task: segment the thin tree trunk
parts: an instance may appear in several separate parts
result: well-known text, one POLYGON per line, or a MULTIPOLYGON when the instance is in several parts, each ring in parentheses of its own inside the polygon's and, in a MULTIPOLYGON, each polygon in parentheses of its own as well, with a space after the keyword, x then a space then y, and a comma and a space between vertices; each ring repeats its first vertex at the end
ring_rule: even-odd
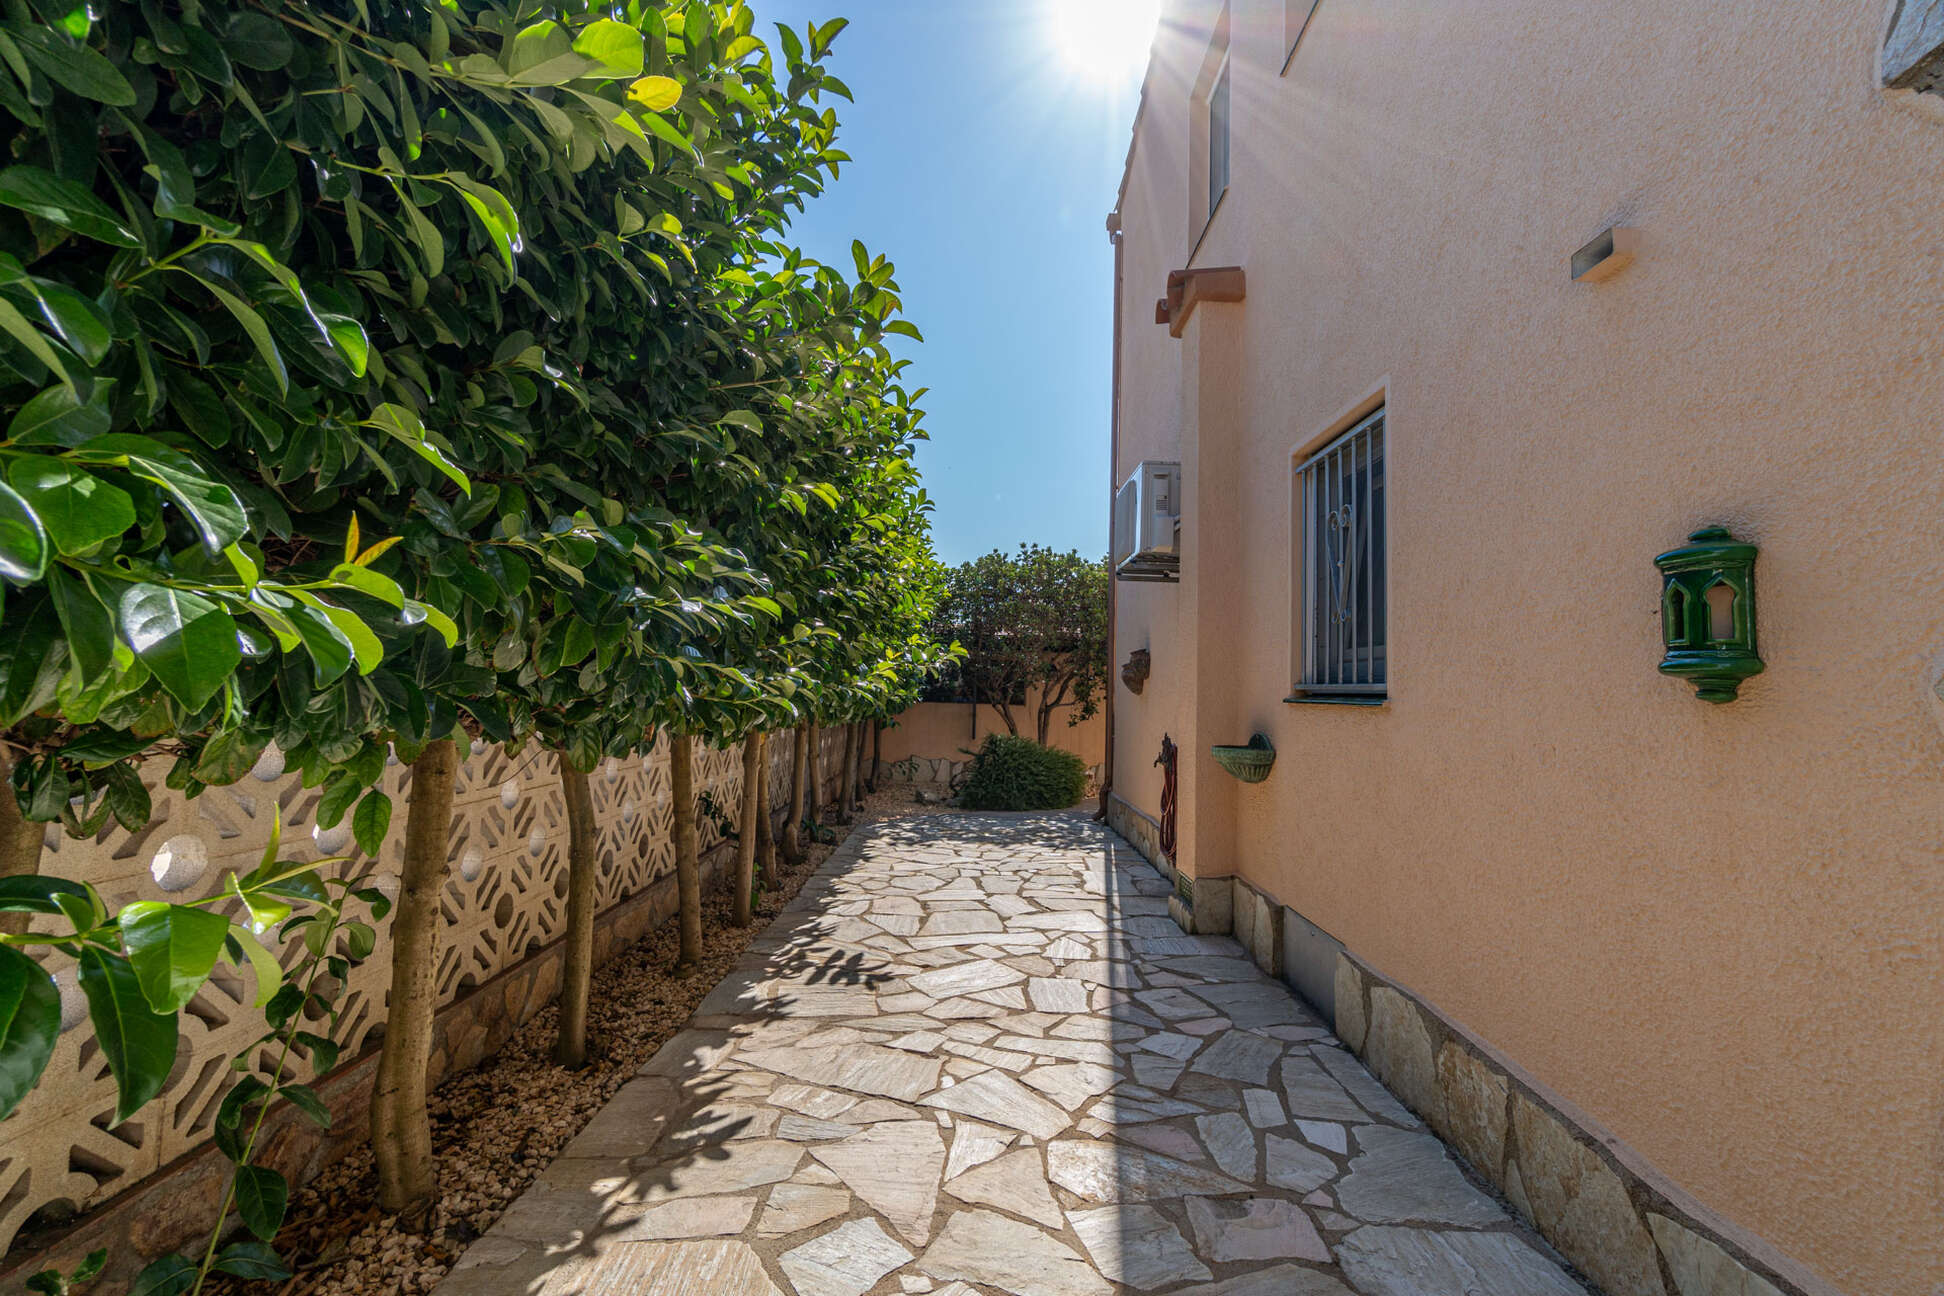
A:
POLYGON ((758 730, 747 736, 743 746, 743 786, 734 899, 734 923, 741 928, 750 925, 753 915, 754 880, 758 840, 765 827, 761 822, 761 786, 764 764, 764 735, 758 730))
POLYGON ((840 768, 837 781, 838 785, 837 808, 834 820, 839 824, 850 824, 853 819, 854 782, 857 760, 857 732, 855 724, 844 724, 843 731, 840 768))
POLYGON ((758 786, 759 796, 756 820, 757 826, 757 869, 766 886, 774 877, 776 872, 777 845, 772 804, 772 758, 769 742, 769 736, 766 732, 762 737, 762 754, 758 786))
POLYGON ((436 975, 440 934, 440 897, 445 881, 458 755, 451 739, 430 743, 413 764, 402 876, 392 919, 392 977, 384 1040, 371 1102, 371 1133, 380 1186, 381 1208, 419 1216, 431 1205, 437 1185, 426 1100, 437 993, 436 975))
POLYGON ((1047 707, 1043 706, 1039 709, 1037 716, 1037 741, 1043 746, 1049 745, 1049 739, 1051 712, 1047 707))
POLYGON ((859 721, 852 726, 855 731, 855 749, 853 757, 854 774, 852 782, 852 809, 855 814, 863 809, 866 792, 866 776, 864 766, 867 753, 867 735, 865 722, 859 721))
POLYGON ((813 721, 808 726, 808 764, 807 785, 808 791, 807 818, 812 825, 821 824, 825 801, 822 759, 822 735, 820 726, 813 721))
POLYGON ((556 752, 569 825, 569 883, 563 976, 559 999, 560 1017, 554 1057, 559 1065, 577 1070, 587 1063, 587 1027, 593 957, 598 865, 596 857, 596 822, 588 774, 573 767, 564 752, 556 752))
POLYGON ((702 953, 701 896, 696 810, 693 781, 693 735, 670 732, 670 768, 673 805, 673 831, 679 907, 679 951, 677 967, 678 971, 691 971, 699 963, 702 953))
MULTIPOLYGON (((38 874, 45 836, 45 825, 25 818, 21 811, 12 783, 13 767, 4 754, 0 754, 0 878, 38 874)), ((0 935, 22 935, 27 929, 32 915, 25 913, 0 913, 0 935)))
POLYGON ((868 789, 875 794, 881 786, 882 766, 882 735, 884 727, 882 721, 874 721, 872 723, 873 732, 872 739, 872 763, 868 789))
POLYGON ((808 781, 808 743, 806 726, 799 724, 792 732, 792 768, 789 797, 782 845, 785 858, 792 864, 800 863, 805 855, 802 826, 808 781))

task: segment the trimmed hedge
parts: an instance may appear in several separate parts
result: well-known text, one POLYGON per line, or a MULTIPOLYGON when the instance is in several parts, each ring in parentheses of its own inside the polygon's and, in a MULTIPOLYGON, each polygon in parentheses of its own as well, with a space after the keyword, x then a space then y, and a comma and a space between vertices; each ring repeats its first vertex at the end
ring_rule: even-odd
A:
POLYGON ((980 810, 1049 810, 1070 808, 1084 796, 1087 768, 1079 756, 1017 736, 991 735, 976 754, 959 800, 964 808, 980 810))

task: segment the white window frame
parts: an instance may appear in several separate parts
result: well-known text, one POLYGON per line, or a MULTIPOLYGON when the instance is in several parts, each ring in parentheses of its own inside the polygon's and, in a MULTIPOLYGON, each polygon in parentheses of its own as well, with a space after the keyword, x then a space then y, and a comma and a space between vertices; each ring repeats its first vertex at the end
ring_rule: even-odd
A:
POLYGON ((1225 54, 1211 81, 1203 109, 1205 170, 1207 181, 1207 200, 1204 222, 1211 220, 1228 190, 1232 177, 1234 121, 1233 68, 1232 55, 1225 54), (1220 125, 1219 169, 1216 131, 1218 120, 1220 125))
POLYGON ((1388 696, 1389 582, 1390 555, 1388 479, 1390 457, 1385 406, 1380 406, 1296 464, 1292 481, 1297 547, 1293 576, 1296 698, 1382 699, 1388 696))

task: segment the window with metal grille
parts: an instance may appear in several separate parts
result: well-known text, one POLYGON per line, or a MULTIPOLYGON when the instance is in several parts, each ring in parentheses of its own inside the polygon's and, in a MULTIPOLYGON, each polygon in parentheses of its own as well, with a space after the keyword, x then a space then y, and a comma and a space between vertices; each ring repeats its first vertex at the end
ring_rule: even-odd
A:
POLYGON ((1207 172, 1208 190, 1207 214, 1212 217, 1230 182, 1231 126, 1231 65, 1225 61, 1218 74, 1209 93, 1208 108, 1207 172))
POLYGON ((1297 691, 1304 695, 1383 696, 1387 681, 1387 559, 1384 412, 1380 409, 1297 467, 1296 494, 1301 552, 1297 595, 1302 653, 1297 691))

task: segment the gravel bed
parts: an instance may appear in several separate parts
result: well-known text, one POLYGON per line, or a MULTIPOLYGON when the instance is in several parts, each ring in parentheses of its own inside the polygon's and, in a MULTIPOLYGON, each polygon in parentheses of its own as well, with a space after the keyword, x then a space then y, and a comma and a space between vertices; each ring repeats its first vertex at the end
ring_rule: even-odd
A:
MULTIPOLYGON (((704 954, 696 971, 684 978, 671 975, 678 948, 677 924, 671 920, 594 973, 590 1009, 590 1063, 581 1072, 562 1069, 550 1060, 559 1014, 551 1006, 526 1023, 499 1053, 472 1070, 445 1079, 428 1100, 441 1190, 424 1232, 408 1232, 374 1205, 377 1180, 368 1146, 350 1153, 293 1194, 288 1221, 276 1245, 297 1276, 280 1286, 220 1279, 206 1290, 226 1296, 382 1296, 430 1292, 464 1253, 655 1051, 681 1029, 702 999, 726 976, 741 953, 835 849, 836 843, 817 843, 795 869, 783 864, 761 897, 755 922, 742 930, 729 923, 732 898, 725 888, 704 895, 704 954)), ((900 785, 869 795, 854 826, 949 808, 916 804, 911 788, 900 785)))

